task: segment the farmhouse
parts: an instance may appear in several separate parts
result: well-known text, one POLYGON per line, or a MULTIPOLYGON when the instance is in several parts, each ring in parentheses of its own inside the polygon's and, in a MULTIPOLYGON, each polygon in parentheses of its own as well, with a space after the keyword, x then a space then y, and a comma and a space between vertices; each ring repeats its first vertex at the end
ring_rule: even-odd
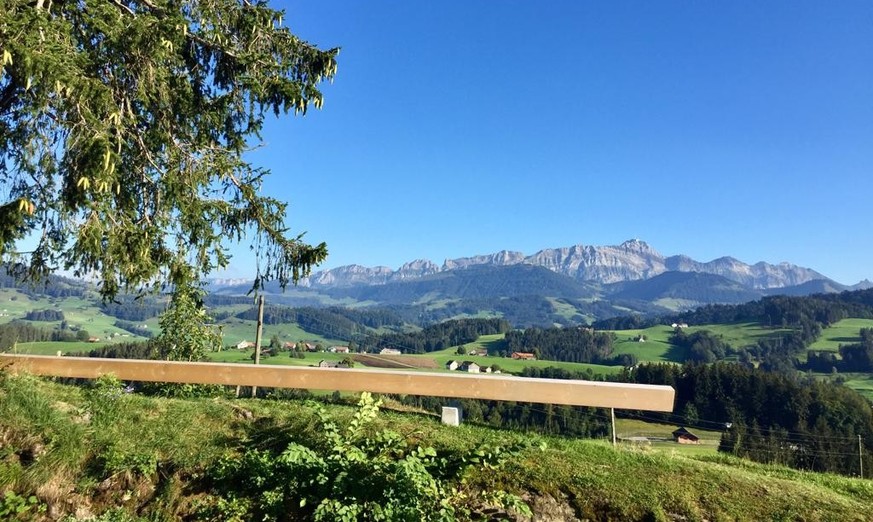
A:
POLYGON ((318 368, 350 368, 348 361, 331 361, 321 360, 318 364, 318 368))
POLYGON ((474 362, 470 361, 465 361, 459 365, 458 368, 459 371, 470 373, 480 373, 480 366, 474 362))
POLYGON ((251 348, 252 348, 256 345, 254 344, 256 343, 244 340, 239 342, 236 346, 237 349, 241 350, 245 350, 251 348))
POLYGON ((459 365, 458 361, 454 360, 451 360, 446 363, 446 369, 452 371, 458 369, 459 365))
POLYGON ((329 352, 336 353, 349 353, 349 347, 347 346, 333 346, 328 349, 329 352))
POLYGON ((487 350, 483 349, 473 349, 468 352, 468 355, 475 356, 488 356, 488 354, 487 350))
POLYGON ((512 359, 523 360, 536 360, 535 354, 527 352, 514 352, 510 355, 512 359))
POLYGON ((382 355, 401 355, 402 353, 400 350, 392 348, 383 348, 379 353, 382 355))
POLYGON ((684 427, 680 427, 680 428, 672 432, 675 441, 680 444, 699 444, 699 437, 689 431, 684 427))

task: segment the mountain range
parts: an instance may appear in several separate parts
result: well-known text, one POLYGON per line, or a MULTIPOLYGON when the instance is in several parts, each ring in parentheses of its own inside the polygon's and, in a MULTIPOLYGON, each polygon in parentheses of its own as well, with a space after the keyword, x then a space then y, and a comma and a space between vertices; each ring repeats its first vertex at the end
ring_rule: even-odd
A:
MULTIPOLYGON (((332 305, 360 306, 377 305, 401 309, 421 321, 473 315, 494 315, 509 318, 518 326, 541 324, 576 324, 606 317, 631 313, 660 314, 716 303, 741 303, 776 294, 805 295, 873 287, 868 280, 851 287, 833 281, 815 270, 788 263, 771 264, 763 262, 750 265, 728 256, 702 263, 684 255, 664 256, 643 241, 633 239, 614 246, 576 246, 545 249, 530 255, 505 250, 491 254, 445 260, 441 266, 427 260, 411 261, 394 270, 386 266, 370 267, 350 265, 314 273, 288 292, 269 285, 266 290, 273 301, 295 306, 332 305)), ((217 294, 233 295, 248 292, 251 283, 213 281, 210 290, 217 294)))
POLYGON ((371 268, 358 265, 349 265, 318 272, 300 282, 301 286, 315 288, 372 285, 413 280, 438 273, 478 266, 505 266, 522 264, 542 267, 577 280, 607 284, 648 279, 666 272, 689 272, 715 274, 752 289, 762 290, 795 286, 817 280, 830 280, 817 271, 788 263, 772 264, 761 262, 750 265, 731 257, 723 257, 707 262, 700 262, 684 255, 665 257, 642 240, 633 239, 614 246, 594 246, 578 244, 570 247, 545 249, 528 256, 523 253, 503 250, 492 254, 445 260, 441 267, 429 260, 417 260, 406 263, 396 270, 381 266, 371 268))

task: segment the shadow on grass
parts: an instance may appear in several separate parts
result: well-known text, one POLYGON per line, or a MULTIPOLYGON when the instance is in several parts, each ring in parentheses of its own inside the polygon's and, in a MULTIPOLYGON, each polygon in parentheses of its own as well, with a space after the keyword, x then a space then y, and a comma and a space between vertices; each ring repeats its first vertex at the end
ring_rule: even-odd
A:
POLYGON ((665 352, 663 357, 667 360, 672 362, 681 363, 685 362, 688 358, 688 348, 675 345, 670 345, 667 351, 665 352))
POLYGON ((859 336, 855 336, 853 337, 837 337, 827 338, 828 341, 837 342, 853 343, 857 343, 861 341, 859 336))

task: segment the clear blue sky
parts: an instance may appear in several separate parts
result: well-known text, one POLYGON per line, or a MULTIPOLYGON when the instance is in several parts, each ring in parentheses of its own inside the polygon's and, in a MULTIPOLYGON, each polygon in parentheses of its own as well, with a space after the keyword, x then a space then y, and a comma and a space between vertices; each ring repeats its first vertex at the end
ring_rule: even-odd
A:
MULTIPOLYGON (((703 262, 729 254, 747 263, 788 261, 817 270, 845 284, 873 275, 873 1, 784 2, 400 1, 343 1, 273 2, 286 10, 286 23, 297 35, 322 47, 342 46, 335 83, 325 86, 325 107, 302 118, 287 117, 271 122, 265 135, 266 146, 249 159, 273 170, 264 191, 289 203, 288 225, 314 242, 326 241, 331 255, 323 269, 348 264, 397 266, 422 257, 441 264, 444 259, 513 249, 529 254, 547 247, 618 244, 629 238, 641 238, 665 255, 684 253, 703 262)), ((228 276, 253 277, 250 254, 240 247, 228 276)))

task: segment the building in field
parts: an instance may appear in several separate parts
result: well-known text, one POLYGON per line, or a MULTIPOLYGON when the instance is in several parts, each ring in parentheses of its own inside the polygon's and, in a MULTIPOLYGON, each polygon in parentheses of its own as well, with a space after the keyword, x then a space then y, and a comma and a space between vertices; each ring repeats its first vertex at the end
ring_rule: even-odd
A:
POLYGON ((700 440, 698 436, 689 431, 684 427, 680 427, 680 428, 672 432, 675 442, 682 444, 699 444, 700 440))
POLYGON ((321 360, 318 364, 318 368, 349 368, 350 366, 347 361, 331 361, 321 360))
POLYGON ((470 361, 465 361, 459 365, 458 368, 459 371, 470 373, 480 373, 480 367, 477 363, 470 361))

